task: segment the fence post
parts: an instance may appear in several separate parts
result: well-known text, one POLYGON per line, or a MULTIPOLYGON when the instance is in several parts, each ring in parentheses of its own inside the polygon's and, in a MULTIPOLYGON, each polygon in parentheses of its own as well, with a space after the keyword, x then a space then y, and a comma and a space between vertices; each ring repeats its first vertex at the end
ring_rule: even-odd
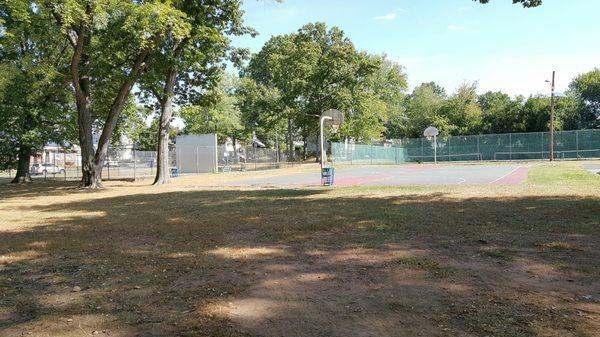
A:
POLYGON ((579 130, 577 130, 575 131, 576 137, 576 158, 579 159, 579 130))
POLYGON ((482 136, 478 134, 476 138, 477 142, 477 151, 480 161, 484 160, 482 159, 482 155, 480 149, 480 136, 482 136))
POLYGON ((199 150, 197 145, 196 147, 196 159, 195 163, 196 169, 196 173, 199 174, 199 150))
POLYGON ((372 166, 373 163, 373 145, 370 145, 370 160, 372 166))
POLYGON ((513 134, 509 133, 509 160, 512 160, 512 135, 513 134))
POLYGON ((66 182, 67 178, 67 173, 66 156, 66 151, 63 150, 63 159, 64 175, 64 179, 66 182))
MULTIPOLYGON (((451 147, 450 143, 451 143, 450 141, 452 137, 450 136, 447 137, 448 153, 448 162, 451 162, 451 147)), ((433 145, 436 147, 437 150, 437 144, 433 145)))
POLYGON ((136 155, 136 147, 134 142, 133 149, 133 177, 134 183, 136 180, 136 166, 137 168, 136 160, 137 162, 136 155))
POLYGON ((541 140, 542 146, 541 151, 542 149, 541 154, 541 159, 544 160, 544 139, 543 135, 544 133, 543 131, 539 134, 541 134, 541 140))

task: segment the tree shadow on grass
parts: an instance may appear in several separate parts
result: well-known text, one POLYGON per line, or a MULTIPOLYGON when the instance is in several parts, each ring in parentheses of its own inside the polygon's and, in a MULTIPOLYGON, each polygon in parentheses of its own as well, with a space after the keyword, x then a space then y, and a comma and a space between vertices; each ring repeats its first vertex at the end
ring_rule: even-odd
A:
POLYGON ((17 335, 23 332, 56 336, 86 335, 96 331, 114 336, 468 336, 540 336, 549 334, 592 336, 600 321, 598 304, 579 301, 579 295, 600 292, 596 279, 600 270, 598 199, 573 196, 457 199, 441 194, 406 194, 388 197, 334 196, 321 189, 233 191, 229 190, 168 192, 109 197, 51 205, 29 206, 30 211, 67 214, 29 231, 0 232, 0 292, 0 335, 17 335))

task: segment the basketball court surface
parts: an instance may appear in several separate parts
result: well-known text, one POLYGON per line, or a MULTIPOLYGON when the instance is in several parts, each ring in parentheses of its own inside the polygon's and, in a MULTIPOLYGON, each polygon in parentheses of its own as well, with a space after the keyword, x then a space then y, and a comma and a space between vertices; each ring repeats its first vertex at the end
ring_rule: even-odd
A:
POLYGON ((600 164, 587 164, 583 166, 585 167, 584 168, 589 171, 596 174, 600 174, 600 164))
MULTIPOLYGON (((472 185, 483 184, 508 185, 521 183, 526 179, 530 167, 523 165, 444 165, 424 164, 420 165, 401 165, 361 166, 343 166, 335 168, 334 186, 396 186, 419 185, 455 185, 468 184, 472 185)), ((207 185, 213 187, 283 187, 320 186, 320 174, 319 169, 297 172, 280 172, 257 177, 239 176, 231 180, 217 182, 207 185)))

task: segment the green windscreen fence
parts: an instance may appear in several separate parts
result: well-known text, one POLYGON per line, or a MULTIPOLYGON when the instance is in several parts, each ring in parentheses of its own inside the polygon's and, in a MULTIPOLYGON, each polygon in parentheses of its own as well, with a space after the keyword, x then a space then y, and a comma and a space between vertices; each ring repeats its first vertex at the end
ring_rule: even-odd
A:
MULTIPOLYGON (((538 132, 534 133, 490 134, 481 135, 437 137, 437 149, 434 145, 434 141, 423 138, 403 139, 399 145, 389 146, 340 143, 332 143, 332 149, 334 163, 379 164, 384 164, 412 162, 432 162, 437 151, 437 161, 470 161, 493 160, 524 160, 549 159, 550 153, 550 132, 538 132)), ((554 133, 554 159, 600 158, 600 130, 577 130, 575 131, 562 131, 554 133)))

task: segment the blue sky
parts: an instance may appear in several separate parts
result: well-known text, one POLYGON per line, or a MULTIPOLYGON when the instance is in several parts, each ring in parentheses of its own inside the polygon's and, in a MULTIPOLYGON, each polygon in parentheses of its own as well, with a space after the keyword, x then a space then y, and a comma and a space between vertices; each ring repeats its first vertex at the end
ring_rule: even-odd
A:
POLYGON ((257 38, 243 37, 234 39, 234 46, 249 48, 256 53, 271 36, 294 32, 305 23, 318 21, 342 28, 358 49, 374 53, 384 53, 405 67, 411 87, 427 81, 435 81, 452 93, 464 81, 479 81, 479 91, 501 90, 512 95, 548 93, 548 85, 543 81, 550 77, 553 69, 557 70, 557 90, 564 91, 572 78, 578 74, 600 66, 600 0, 545 0, 541 8, 525 9, 519 5, 512 5, 510 0, 492 0, 490 4, 482 5, 469 0, 284 0, 283 4, 272 0, 246 0, 244 4, 246 23, 260 32, 257 38))

